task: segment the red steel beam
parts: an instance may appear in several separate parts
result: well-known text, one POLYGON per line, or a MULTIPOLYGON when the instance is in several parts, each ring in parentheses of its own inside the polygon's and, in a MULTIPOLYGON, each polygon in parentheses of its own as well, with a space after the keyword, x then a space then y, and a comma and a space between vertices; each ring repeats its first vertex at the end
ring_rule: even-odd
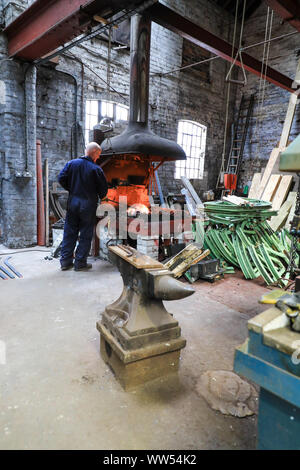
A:
POLYGON ((33 4, 20 15, 9 25, 4 30, 8 38, 8 51, 10 58, 15 56, 27 60, 32 60, 43 57, 63 44, 71 40, 87 30, 93 21, 93 16, 96 14, 105 18, 109 18, 129 5, 138 5, 142 3, 142 0, 46 0, 36 0, 33 4))
MULTIPOLYGON (((156 3, 147 10, 152 20, 164 27, 178 34, 184 38, 213 53, 233 63, 232 54, 232 45, 199 26, 160 3, 156 3)), ((266 74, 262 76, 268 81, 290 92, 295 92, 295 88, 292 88, 293 80, 279 72, 268 66, 266 69, 266 74)), ((245 69, 259 76, 261 75, 262 62, 242 51, 243 64, 245 69)), ((240 61, 236 60, 235 64, 241 67, 242 65, 240 61)), ((235 49, 233 55, 236 55, 237 49, 235 49)))
POLYGON ((300 6, 298 0, 265 0, 265 3, 271 8, 282 18, 289 23, 300 32, 300 6))

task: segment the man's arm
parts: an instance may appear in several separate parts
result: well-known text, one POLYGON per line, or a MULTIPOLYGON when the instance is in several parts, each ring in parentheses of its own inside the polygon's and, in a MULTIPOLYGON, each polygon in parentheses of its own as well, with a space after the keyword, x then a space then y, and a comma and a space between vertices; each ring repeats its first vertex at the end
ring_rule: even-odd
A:
POLYGON ((63 188, 68 191, 69 191, 68 180, 68 175, 69 165, 69 161, 60 172, 58 177, 58 181, 63 188))
POLYGON ((96 185, 100 199, 103 199, 106 195, 108 190, 108 186, 106 178, 101 168, 97 168, 96 173, 96 185))

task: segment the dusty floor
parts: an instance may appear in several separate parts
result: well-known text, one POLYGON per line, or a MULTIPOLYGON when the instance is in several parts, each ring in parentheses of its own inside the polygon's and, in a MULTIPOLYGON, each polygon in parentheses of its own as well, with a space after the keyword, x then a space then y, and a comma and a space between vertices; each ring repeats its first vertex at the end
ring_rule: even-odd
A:
POLYGON ((99 355, 99 336, 95 326, 101 312, 107 304, 116 299, 121 291, 122 281, 116 268, 104 261, 93 261, 93 270, 89 272, 60 271, 58 260, 47 261, 43 252, 13 254, 11 261, 23 275, 23 279, 0 281, 0 340, 6 344, 6 364, 0 364, 0 449, 251 449, 255 448, 256 430, 256 417, 240 418, 225 416, 211 409, 196 391, 196 385, 201 373, 207 370, 233 370, 234 347, 243 342, 247 335, 247 320, 265 308, 256 302, 265 288, 258 282, 245 281, 241 274, 229 276, 215 284, 200 282, 196 283, 197 292, 185 300, 165 303, 181 324, 183 336, 187 339, 187 347, 182 351, 180 373, 125 393, 99 355))

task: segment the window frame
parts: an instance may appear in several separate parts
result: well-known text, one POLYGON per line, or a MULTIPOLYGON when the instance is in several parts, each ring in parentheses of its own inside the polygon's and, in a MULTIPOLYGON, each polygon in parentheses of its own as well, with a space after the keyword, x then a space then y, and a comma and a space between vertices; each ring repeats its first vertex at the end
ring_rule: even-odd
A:
POLYGON ((118 122, 128 122, 129 114, 129 106, 113 101, 102 99, 86 99, 85 106, 85 121, 84 132, 86 143, 88 142, 89 137, 89 133, 93 128, 97 124, 105 117, 111 117, 115 123, 118 122), (97 102, 97 119, 95 124, 91 125, 91 118, 96 116, 95 112, 94 114, 88 113, 88 106, 93 102, 97 102), (112 116, 107 114, 102 114, 102 104, 113 104, 113 109, 112 116), (121 119, 117 119, 117 107, 127 110, 127 120, 121 119), (90 127, 86 124, 89 123, 90 127))
POLYGON ((191 120, 182 119, 178 121, 177 132, 177 143, 182 147, 185 152, 187 157, 186 160, 177 160, 175 163, 175 179, 180 179, 182 175, 190 179, 203 179, 204 175, 204 168, 207 133, 207 126, 191 120))

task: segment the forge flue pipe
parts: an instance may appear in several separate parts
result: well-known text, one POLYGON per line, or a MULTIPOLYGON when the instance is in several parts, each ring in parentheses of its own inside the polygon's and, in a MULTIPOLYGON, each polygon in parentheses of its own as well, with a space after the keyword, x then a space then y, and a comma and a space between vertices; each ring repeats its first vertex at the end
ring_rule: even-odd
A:
POLYGON ((130 76, 130 121, 135 122, 148 123, 149 90, 149 77, 150 55, 151 25, 151 20, 143 15, 137 14, 131 18, 131 24, 130 55, 131 59, 130 76))
POLYGON ((44 205, 43 182, 42 169, 41 146, 41 141, 37 139, 36 144, 36 164, 37 198, 37 244, 40 246, 45 246, 45 212, 44 205))

